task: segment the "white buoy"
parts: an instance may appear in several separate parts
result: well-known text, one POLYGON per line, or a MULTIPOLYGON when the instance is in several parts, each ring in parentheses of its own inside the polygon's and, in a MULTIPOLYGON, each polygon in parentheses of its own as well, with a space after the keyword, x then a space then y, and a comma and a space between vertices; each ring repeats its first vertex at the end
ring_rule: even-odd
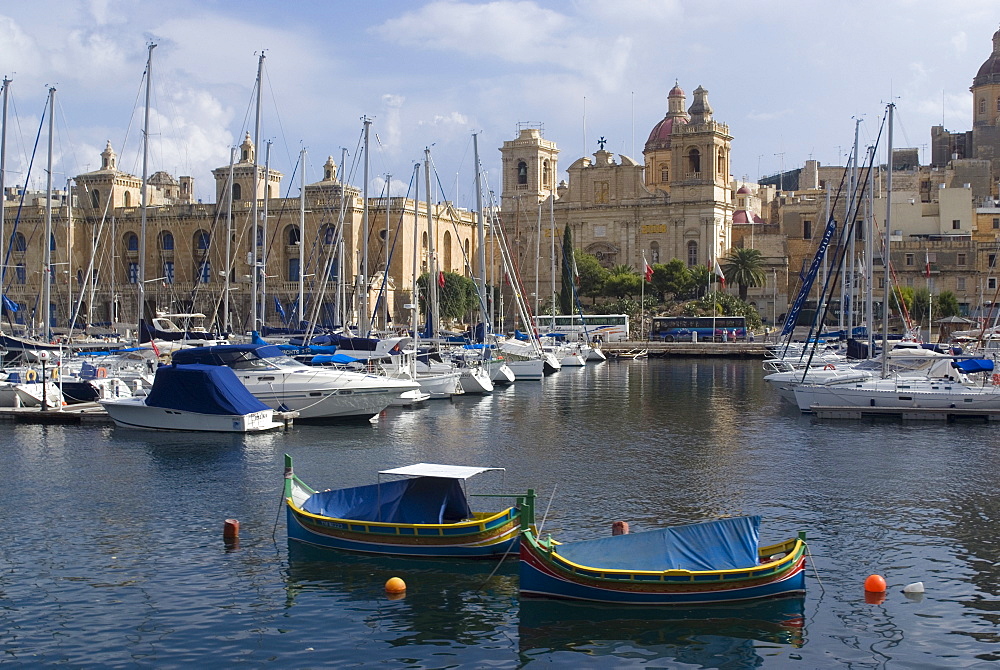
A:
POLYGON ((924 593, 925 591, 923 582, 917 582, 906 585, 903 589, 903 593, 924 593))

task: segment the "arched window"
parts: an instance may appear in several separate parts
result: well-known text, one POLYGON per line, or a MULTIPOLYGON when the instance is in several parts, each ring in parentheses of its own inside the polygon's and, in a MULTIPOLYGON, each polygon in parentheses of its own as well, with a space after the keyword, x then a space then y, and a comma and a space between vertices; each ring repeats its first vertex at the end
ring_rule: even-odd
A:
POLYGON ((660 258, 660 250, 658 242, 650 242, 650 263, 658 263, 660 258))
POLYGON ((51 234, 50 235, 50 251, 56 251, 56 238, 54 234, 55 233, 51 234))
POLYGON ((26 252, 26 239, 22 233, 19 232, 14 235, 14 251, 19 252, 26 252))
POLYGON ((452 271, 453 268, 452 263, 452 237, 450 231, 445 231, 443 238, 443 247, 442 254, 444 261, 444 266, 442 269, 445 271, 452 271))
POLYGON ((689 173, 701 173, 700 160, 700 153, 697 148, 693 148, 687 153, 689 173))
POLYGON ((297 257, 288 258, 287 271, 287 281, 291 282, 295 282, 299 280, 300 266, 300 259, 297 257))
POLYGON ((139 242, 138 237, 135 233, 129 232, 124 236, 124 240, 125 246, 127 251, 138 251, 139 247, 139 242))
POLYGON ((423 231, 421 238, 421 267, 422 271, 427 271, 429 266, 428 255, 428 235, 426 231, 423 231))
POLYGON ((91 191, 91 200, 93 209, 99 208, 100 198, 99 192, 96 188, 95 190, 91 191))
POLYGON ((517 168, 517 185, 527 185, 528 181, 527 164, 523 161, 519 161, 517 168))
POLYGON ((467 259, 471 259, 470 248, 471 250, 470 244, 470 240, 466 239, 465 242, 464 246, 464 250, 465 258, 467 259))
POLYGON ((666 183, 669 181, 669 167, 667 163, 663 163, 659 165, 660 174, 660 178, 661 182, 666 183))
POLYGON ((1000 111, 1000 96, 998 96, 996 103, 996 108, 999 113, 1000 111))
POLYGON ((288 246, 297 245, 301 240, 299 228, 295 225, 286 226, 285 234, 288 246))
POLYGON ((257 244, 258 248, 263 247, 264 243, 264 231, 262 226, 257 226, 257 244))
POLYGON ((688 267, 695 267, 698 263, 698 243, 695 241, 689 241, 687 244, 687 263, 688 267))
POLYGON ((322 237, 324 241, 324 244, 331 245, 334 241, 335 229, 332 224, 326 223, 322 228, 322 237))
POLYGON ((125 208, 131 207, 131 194, 128 190, 123 193, 123 204, 125 208))
POLYGON ((166 251, 170 251, 174 249, 174 238, 171 232, 167 231, 163 231, 160 236, 160 249, 166 251))
POLYGON ((203 230, 198 230, 194 236, 194 245, 197 250, 205 251, 209 249, 210 243, 210 233, 203 230))
POLYGON ((543 176, 543 185, 547 187, 550 185, 550 180, 549 163, 546 159, 543 163, 543 170, 542 168, 543 176))
POLYGON ((986 110, 986 102, 985 98, 984 98, 979 101, 979 113, 981 114, 985 114, 986 110))
POLYGON ((242 200, 241 185, 235 182, 232 186, 232 201, 238 201, 242 200))
POLYGON ((717 171, 719 175, 724 175, 726 172, 726 162, 725 151, 720 150, 718 154, 717 163, 717 171))

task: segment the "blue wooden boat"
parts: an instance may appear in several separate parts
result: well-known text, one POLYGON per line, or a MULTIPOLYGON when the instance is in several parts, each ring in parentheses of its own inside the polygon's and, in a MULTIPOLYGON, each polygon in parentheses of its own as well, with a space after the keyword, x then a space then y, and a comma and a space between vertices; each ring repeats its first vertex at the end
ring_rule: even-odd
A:
POLYGON ((739 517, 586 541, 561 543, 549 537, 539 538, 533 524, 533 493, 529 492, 522 509, 522 539, 520 551, 520 591, 522 595, 630 605, 684 605, 738 601, 804 592, 805 545, 804 535, 769 546, 758 547, 759 516, 739 517))
POLYGON ((486 472, 504 469, 443 465, 422 463, 380 472, 378 484, 317 492, 294 475, 291 457, 286 453, 284 495, 286 501, 288 539, 322 547, 365 553, 417 557, 450 557, 483 558, 502 556, 515 550, 519 532, 520 510, 515 505, 495 512, 479 513, 471 510, 463 484, 468 478, 486 472), (405 478, 383 481, 382 476, 400 476, 405 478))

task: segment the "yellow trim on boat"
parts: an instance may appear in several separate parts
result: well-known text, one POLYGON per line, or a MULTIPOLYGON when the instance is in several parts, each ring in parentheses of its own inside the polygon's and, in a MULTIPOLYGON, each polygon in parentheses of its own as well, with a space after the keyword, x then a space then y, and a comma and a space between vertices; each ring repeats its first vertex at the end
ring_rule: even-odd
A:
POLYGON ((481 531, 487 531, 486 524, 507 515, 513 516, 512 512, 517 508, 512 506, 489 516, 484 516, 480 513, 475 513, 476 519, 452 523, 432 524, 406 524, 386 522, 373 522, 339 518, 314 514, 304 510, 296 505, 291 497, 286 497, 286 502, 296 513, 308 518, 341 523, 348 525, 348 530, 354 530, 358 527, 394 528, 399 529, 406 528, 413 529, 476 528, 481 531))

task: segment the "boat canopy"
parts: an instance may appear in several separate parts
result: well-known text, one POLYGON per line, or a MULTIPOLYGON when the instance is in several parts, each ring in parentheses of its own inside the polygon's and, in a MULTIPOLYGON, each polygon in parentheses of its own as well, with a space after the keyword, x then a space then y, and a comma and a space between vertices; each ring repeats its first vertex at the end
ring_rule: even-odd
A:
POLYGON ((231 369, 227 367, 195 364, 164 366, 157 369, 153 385, 144 402, 149 406, 203 414, 220 415, 244 415, 270 409, 248 391, 231 369))
POLYGON ((303 503, 302 509, 310 513, 328 517, 361 521, 409 524, 438 524, 460 521, 471 517, 472 513, 459 480, 439 477, 416 477, 357 487, 315 493, 303 503))
POLYGON ((555 550, 560 556, 579 565, 602 569, 657 571, 676 569, 704 571, 748 568, 759 564, 758 544, 760 516, 744 516, 609 537, 594 540, 557 544, 555 550))
POLYGON ((258 366, 254 363, 257 359, 287 356, 277 345, 240 344, 234 345, 219 345, 186 349, 175 352, 172 356, 172 362, 179 364, 197 364, 230 367, 236 369, 246 369, 258 366))
POLYGON ((964 359, 952 363, 952 366, 961 372, 967 374, 982 372, 991 372, 994 368, 994 364, 992 360, 986 359, 964 359))
POLYGON ((417 464, 381 471, 378 475, 397 475, 415 477, 431 477, 466 480, 481 473, 492 471, 505 471, 505 468, 461 466, 425 463, 417 464))

